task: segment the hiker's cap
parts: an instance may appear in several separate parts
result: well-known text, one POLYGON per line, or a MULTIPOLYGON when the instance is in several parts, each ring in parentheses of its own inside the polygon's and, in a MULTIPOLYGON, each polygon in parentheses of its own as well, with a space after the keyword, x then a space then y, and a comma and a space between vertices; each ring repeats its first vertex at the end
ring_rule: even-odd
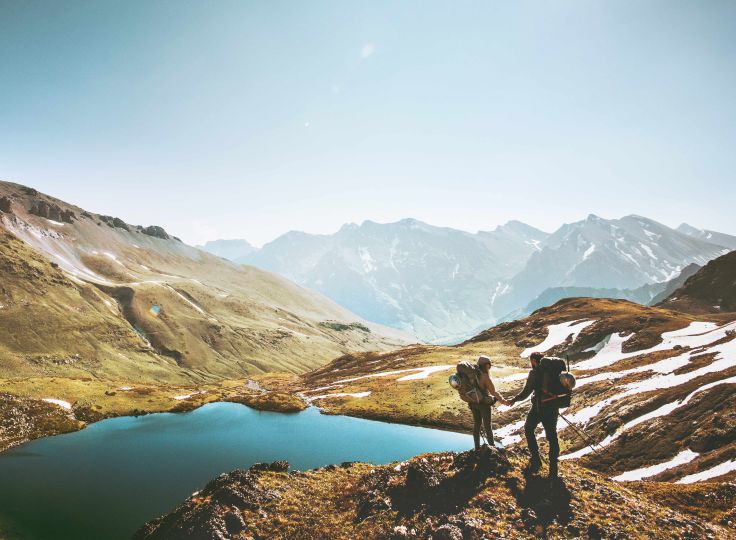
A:
POLYGON ((491 363, 491 359, 487 356, 482 355, 481 357, 480 355, 477 361, 478 366, 483 366, 487 364, 490 365, 491 363))

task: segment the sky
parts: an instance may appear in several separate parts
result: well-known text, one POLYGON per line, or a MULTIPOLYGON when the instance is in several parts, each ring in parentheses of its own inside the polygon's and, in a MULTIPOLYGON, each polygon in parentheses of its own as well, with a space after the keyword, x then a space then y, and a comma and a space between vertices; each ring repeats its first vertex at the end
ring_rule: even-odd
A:
POLYGON ((0 179, 23 183, 94 212, 117 216, 132 224, 157 224, 191 244, 219 238, 244 238, 259 246, 290 230, 329 234, 349 222, 389 222, 408 217, 470 231, 487 230, 514 218, 548 231, 593 213, 609 218, 638 213, 674 227, 683 222, 736 235, 736 151, 736 40, 733 36, 736 2, 728 1, 455 1, 264 1, 116 0, 69 1, 0 0, 0 179))

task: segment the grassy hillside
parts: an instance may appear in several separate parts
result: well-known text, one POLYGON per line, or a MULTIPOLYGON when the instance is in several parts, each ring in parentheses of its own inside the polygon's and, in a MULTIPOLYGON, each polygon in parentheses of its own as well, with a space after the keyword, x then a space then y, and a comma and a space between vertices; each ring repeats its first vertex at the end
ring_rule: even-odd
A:
POLYGON ((0 375, 82 375, 146 381, 207 380, 273 371, 306 372, 345 352, 366 350, 383 350, 408 341, 402 335, 363 321, 327 299, 267 272, 231 263, 181 243, 159 227, 132 226, 116 218, 94 214, 17 184, 0 183, 0 198, 4 201, 0 215, 0 255, 2 278, 0 318, 0 375))
MULTIPOLYGON (((660 308, 645 307, 622 300, 588 299, 569 299, 538 311, 526 319, 496 326, 467 342, 453 347, 417 346, 384 353, 350 354, 302 377, 297 389, 326 412, 433 426, 456 430, 469 430, 471 422, 470 412, 446 381, 460 359, 474 360, 482 353, 493 358, 492 375, 498 389, 506 396, 513 396, 522 388, 529 361, 520 356, 527 348, 537 348, 551 355, 568 356, 578 381, 572 406, 564 414, 598 445, 597 453, 590 452, 576 432, 560 420, 562 454, 611 475, 636 474, 637 469, 658 465, 665 467, 659 472, 642 471, 643 476, 674 481, 736 459, 736 414, 731 397, 736 386, 736 323, 725 322, 722 314, 710 320, 660 308), (547 342, 551 331, 559 338, 547 342)), ((521 443, 528 402, 509 407, 499 406, 494 411, 495 435, 506 444, 521 443)), ((736 477, 732 469, 724 477, 736 477)))
POLYGON ((710 262, 696 273, 686 280, 684 284, 665 299, 658 305, 671 309, 700 314, 705 313, 721 313, 736 312, 736 251, 732 251, 710 262))
POLYGON ((0 435, 0 450, 35 437, 78 428, 103 417, 125 414, 186 409, 214 399, 229 399, 275 410, 294 410, 304 406, 304 401, 289 394, 270 393, 264 395, 246 386, 246 379, 273 373, 305 373, 345 353, 391 349, 411 341, 406 335, 364 321, 320 295, 267 272, 251 267, 235 264, 186 245, 158 226, 134 226, 114 217, 95 214, 20 185, 0 181, 0 409, 7 413, 0 435), (51 405, 42 399, 58 400, 51 405), (50 416, 44 411, 58 409, 50 416))

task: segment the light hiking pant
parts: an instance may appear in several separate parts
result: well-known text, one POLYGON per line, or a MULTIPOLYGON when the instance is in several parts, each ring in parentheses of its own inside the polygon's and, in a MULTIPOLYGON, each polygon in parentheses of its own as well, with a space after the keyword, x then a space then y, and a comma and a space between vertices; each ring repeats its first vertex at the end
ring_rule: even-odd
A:
POLYGON ((483 425, 489 444, 493 446, 493 438, 491 420, 491 404, 470 404, 469 406, 473 416, 474 424, 473 432, 474 444, 476 450, 480 448, 480 438, 481 420, 483 425))
POLYGON ((559 444, 557 434, 557 422, 559 409, 556 407, 546 407, 540 408, 534 404, 528 414, 525 423, 525 434, 529 450, 533 460, 540 461, 539 449, 535 434, 536 427, 541 423, 543 427, 549 446, 549 459, 551 467, 556 465, 559 454, 559 444))

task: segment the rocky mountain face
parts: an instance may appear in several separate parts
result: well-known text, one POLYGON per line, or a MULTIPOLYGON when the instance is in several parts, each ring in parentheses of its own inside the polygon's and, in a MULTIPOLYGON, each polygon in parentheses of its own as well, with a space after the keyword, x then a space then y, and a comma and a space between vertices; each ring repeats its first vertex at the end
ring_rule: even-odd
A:
POLYGON ((637 215, 609 221, 591 214, 586 220, 564 225, 550 235, 515 220, 491 231, 472 234, 448 228, 434 227, 412 219, 389 224, 366 223, 346 225, 334 235, 314 235, 293 231, 249 254, 235 259, 282 275, 323 294, 367 319, 410 332, 426 342, 447 343, 467 338, 488 325, 525 316, 536 309, 570 296, 615 297, 647 304, 666 290, 671 290, 700 265, 726 252, 733 237, 707 231, 697 234, 681 226, 678 231, 637 215))
POLYGON ((473 234, 448 228, 434 227, 411 218, 396 223, 382 224, 367 221, 360 225, 347 225, 334 235, 313 235, 291 232, 266 245, 260 250, 240 260, 280 274, 300 284, 318 291, 365 318, 389 326, 410 332, 427 341, 446 341, 468 334, 475 328, 487 326, 494 318, 490 297, 499 282, 512 276, 522 268, 526 260, 546 237, 545 233, 518 222, 511 222, 492 231, 473 234))
POLYGON ((730 250, 736 250, 736 236, 726 234, 709 230, 699 229, 685 223, 683 223, 677 227, 677 231, 688 236, 726 247, 730 250))
POLYGON ((303 372, 347 351, 385 349, 407 340, 397 332, 367 323, 323 296, 262 270, 231 263, 182 243, 159 226, 134 226, 116 217, 93 214, 24 186, 0 181, 0 376, 92 376, 136 380, 192 381, 274 371, 303 372))
POLYGON ((728 251, 726 247, 688 236, 647 218, 634 215, 615 220, 607 220, 591 214, 583 221, 564 225, 541 244, 541 249, 530 257, 523 270, 503 285, 503 289, 494 299, 494 311, 500 315, 522 308, 548 288, 557 287, 581 287, 609 289, 636 289, 644 285, 669 281, 679 275, 683 268, 691 264, 702 265, 728 251))
POLYGON ((567 298, 581 297, 622 299, 644 305, 655 305, 672 294, 678 288, 691 276, 697 272, 701 267, 694 263, 687 266, 675 277, 668 281, 653 283, 648 283, 634 289, 601 288, 573 286, 548 288, 523 308, 514 311, 499 319, 498 323, 506 322, 526 317, 540 308, 552 305, 561 300, 567 298))
POLYGON ((698 272, 703 267, 694 263, 685 267, 677 277, 667 282, 654 285, 663 287, 659 293, 646 303, 653 306, 658 304, 670 296, 686 282, 686 280, 698 272))
POLYGON ((711 261, 704 267, 690 277, 678 288, 670 293, 659 305, 668 308, 697 314, 704 313, 728 313, 736 311, 736 250, 711 261))
POLYGON ((235 261, 241 260, 258 249, 243 239, 227 239, 225 240, 219 240, 209 241, 202 245, 196 246, 197 248, 210 253, 219 257, 235 261))

